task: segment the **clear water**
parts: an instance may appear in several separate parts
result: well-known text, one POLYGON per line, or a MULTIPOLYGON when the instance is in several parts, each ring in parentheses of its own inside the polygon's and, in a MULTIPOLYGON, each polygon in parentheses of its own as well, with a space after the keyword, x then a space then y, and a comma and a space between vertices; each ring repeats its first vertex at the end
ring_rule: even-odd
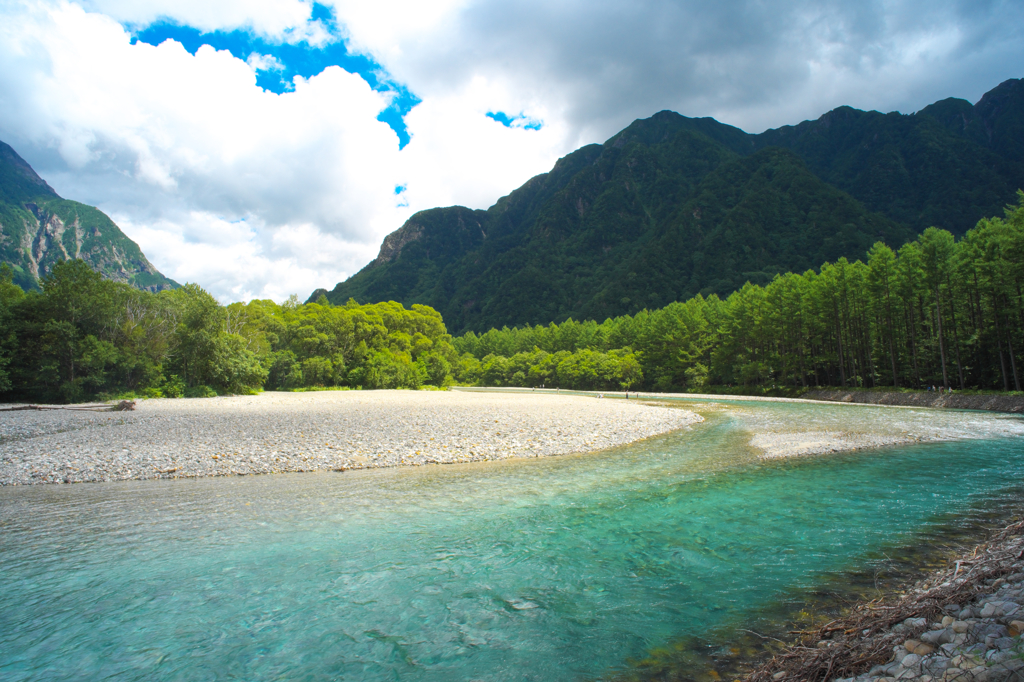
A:
POLYGON ((687 431, 594 455, 417 469, 0 489, 0 680, 570 680, 612 676, 656 648, 689 635, 729 632, 773 609, 788 594, 813 590, 836 575, 862 568, 870 554, 913 544, 954 516, 1020 499, 1024 441, 1011 435, 1022 422, 964 413, 949 418, 975 439, 763 463, 749 446, 751 423, 797 426, 831 420, 888 428, 905 417, 897 410, 828 411, 837 408, 765 404, 709 409, 706 424, 687 431))

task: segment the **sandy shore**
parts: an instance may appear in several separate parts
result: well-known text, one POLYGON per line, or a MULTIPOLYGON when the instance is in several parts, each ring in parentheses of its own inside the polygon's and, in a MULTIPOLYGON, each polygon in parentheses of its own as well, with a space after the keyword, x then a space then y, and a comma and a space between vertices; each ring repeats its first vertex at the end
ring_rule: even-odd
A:
POLYGON ((588 397, 560 395, 396 391, 347 391, 343 392, 275 393, 228 398, 140 400, 134 412, 23 411, 0 413, 0 485, 15 485, 351 469, 548 456, 604 449, 689 426, 702 418, 687 410, 588 397))
MULTIPOLYGON (((751 433, 750 446, 758 450, 763 460, 847 452, 930 442, 985 438, 1024 437, 1024 419, 1021 415, 923 407, 853 402, 827 402, 820 400, 705 394, 651 394, 630 392, 630 398, 651 405, 674 405, 699 412, 726 409, 751 433), (774 405, 776 409, 767 410, 757 407, 757 403, 774 405), (815 409, 803 410, 800 405, 815 405, 815 409)), ((496 389, 460 388, 459 391, 489 391, 505 395, 541 394, 530 389, 504 388, 496 389)), ((623 392, 589 392, 573 391, 574 395, 599 396, 625 402, 623 392)), ((549 388, 544 394, 555 395, 549 388)))

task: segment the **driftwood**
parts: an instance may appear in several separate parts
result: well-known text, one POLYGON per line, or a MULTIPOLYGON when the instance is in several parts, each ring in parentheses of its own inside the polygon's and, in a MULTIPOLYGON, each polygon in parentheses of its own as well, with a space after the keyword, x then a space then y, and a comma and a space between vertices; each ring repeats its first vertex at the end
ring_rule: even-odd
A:
POLYGON ((10 407, 0 407, 0 411, 13 411, 36 410, 40 411, 49 410, 88 411, 94 412, 101 411, 133 411, 136 405, 135 401, 125 400, 115 404, 104 403, 100 404, 67 406, 51 405, 22 405, 10 407))
POLYGON ((1018 570, 1019 562, 1024 556, 1024 522, 1019 522, 1005 528, 969 555, 962 556, 946 569, 930 576, 924 587, 892 601, 880 599, 859 605, 845 616, 814 629, 789 633, 802 636, 799 642, 784 649, 747 676, 745 682, 771 682, 781 680, 796 680, 814 682, 862 674, 875 665, 890 662, 894 646, 926 629, 927 625, 894 634, 888 629, 910 617, 923 617, 931 620, 941 615, 943 606, 951 603, 960 604, 970 601, 979 593, 992 590, 986 582, 1018 570))

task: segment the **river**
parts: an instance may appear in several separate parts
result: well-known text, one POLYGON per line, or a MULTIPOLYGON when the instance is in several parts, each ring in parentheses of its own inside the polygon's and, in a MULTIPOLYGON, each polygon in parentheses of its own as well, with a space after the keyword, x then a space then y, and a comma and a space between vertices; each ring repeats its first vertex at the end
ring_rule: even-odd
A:
POLYGON ((635 675, 655 653, 697 640, 711 648, 731 641, 739 629, 768 627, 780 608, 866 567, 877 558, 931 540, 975 515, 1024 500, 1024 420, 981 413, 778 403, 698 404, 707 421, 684 431, 589 455, 445 466, 288 475, 4 488, 0 490, 0 678, 7 680, 581 680, 635 675), (749 443, 763 430, 895 432, 928 426, 952 440, 838 454, 766 460, 749 443))

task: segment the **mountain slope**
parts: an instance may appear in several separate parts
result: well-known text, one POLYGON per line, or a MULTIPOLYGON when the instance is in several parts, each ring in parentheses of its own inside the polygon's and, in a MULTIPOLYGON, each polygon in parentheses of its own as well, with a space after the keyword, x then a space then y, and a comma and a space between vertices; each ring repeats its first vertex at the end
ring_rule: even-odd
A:
POLYGON ((665 111, 635 122, 602 145, 588 145, 559 160, 551 172, 535 177, 485 211, 456 207, 421 211, 386 239, 376 260, 326 294, 331 302, 396 300, 406 304, 425 303, 440 311, 451 331, 559 321, 568 317, 598 319, 662 305, 700 293, 728 294, 747 281, 765 283, 777 272, 806 270, 842 256, 860 257, 878 238, 896 246, 931 224, 962 233, 986 215, 997 215, 1024 183, 1017 132, 1024 109, 1022 81, 1007 81, 976 104, 947 99, 912 115, 865 112, 843 107, 813 121, 752 135, 709 118, 695 119, 665 111))
POLYGON ((9 145, 0 142, 0 262, 9 264, 14 271, 14 282, 26 289, 37 287, 39 278, 46 275, 56 262, 79 257, 108 279, 127 283, 138 288, 153 291, 175 288, 180 285, 161 274, 146 258, 137 245, 124 234, 110 218, 96 208, 59 197, 9 145))

